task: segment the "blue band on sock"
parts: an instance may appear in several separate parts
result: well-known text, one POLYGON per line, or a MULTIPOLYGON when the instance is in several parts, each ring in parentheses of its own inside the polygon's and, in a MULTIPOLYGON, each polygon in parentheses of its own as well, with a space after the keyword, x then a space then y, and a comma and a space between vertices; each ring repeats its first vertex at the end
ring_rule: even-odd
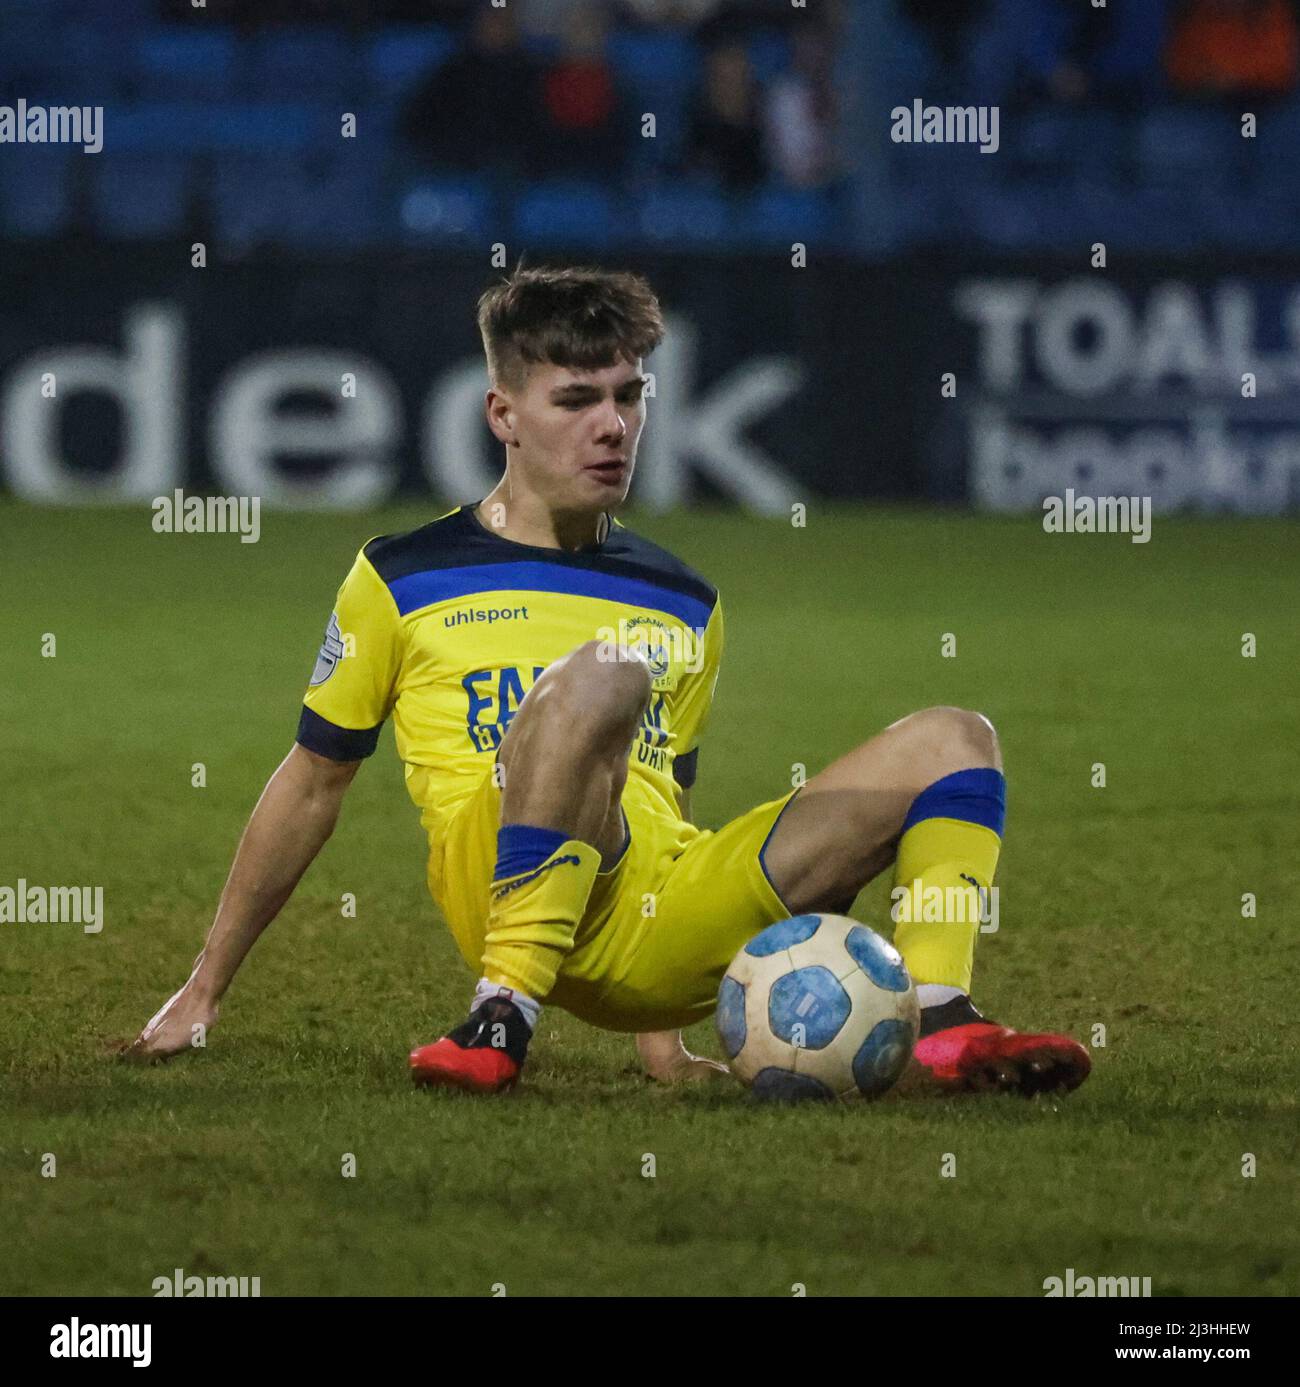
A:
POLYGON ((548 860, 561 845, 570 840, 571 835, 559 830, 520 824, 500 826, 498 833, 498 851, 494 880, 511 877, 538 867, 548 860))
POLYGON ((979 824, 1002 836, 1005 816, 1005 778, 1001 772, 991 768, 977 768, 955 772, 938 780, 921 792, 913 802, 904 822, 903 833, 925 819, 942 817, 979 824))

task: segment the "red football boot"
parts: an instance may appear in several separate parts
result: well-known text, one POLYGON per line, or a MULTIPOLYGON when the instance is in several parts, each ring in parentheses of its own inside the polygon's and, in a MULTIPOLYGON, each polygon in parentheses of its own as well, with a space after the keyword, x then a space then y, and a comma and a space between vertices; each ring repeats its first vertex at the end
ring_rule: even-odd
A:
POLYGON ((412 1079, 417 1085, 453 1087, 476 1093, 496 1093, 510 1088, 518 1079, 525 1059, 531 1031, 519 1008, 507 1000, 494 997, 484 1001, 463 1024, 439 1040, 412 1051, 409 1060, 412 1079))
POLYGON ((914 1059, 938 1086, 952 1092, 1014 1092, 1028 1097, 1039 1093, 1069 1091, 1081 1085, 1091 1070, 1090 1055, 1081 1043, 1064 1034, 1026 1034, 985 1020, 964 995, 939 1006, 922 1009, 921 1036, 914 1049, 914 1059))

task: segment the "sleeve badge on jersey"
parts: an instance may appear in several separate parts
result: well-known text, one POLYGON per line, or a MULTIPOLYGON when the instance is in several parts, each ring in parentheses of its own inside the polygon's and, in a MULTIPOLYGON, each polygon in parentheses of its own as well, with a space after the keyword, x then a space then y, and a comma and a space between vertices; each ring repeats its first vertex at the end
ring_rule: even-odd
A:
POLYGON ((316 661, 310 681, 310 688, 324 683, 332 674, 344 655, 344 646, 336 612, 332 613, 326 629, 325 636, 316 661))

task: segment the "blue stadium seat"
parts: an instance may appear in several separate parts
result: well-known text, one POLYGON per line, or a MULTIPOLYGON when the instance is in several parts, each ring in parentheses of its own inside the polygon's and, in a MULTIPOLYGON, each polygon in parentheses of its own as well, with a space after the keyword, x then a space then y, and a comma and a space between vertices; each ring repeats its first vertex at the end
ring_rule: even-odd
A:
POLYGON ((950 180, 936 178, 929 174, 914 170, 891 181, 888 198, 893 220, 892 240, 894 248, 927 245, 943 241, 950 241, 970 233, 969 215, 961 216, 950 180))
POLYGON ((966 57, 967 73, 970 89, 963 99, 976 103, 999 104, 1007 100, 1014 85, 1025 41, 1020 15, 1015 9, 999 2, 971 34, 966 57))
POLYGON ((635 130, 628 142, 630 170, 633 176, 676 168, 684 151, 688 133, 690 91, 686 88, 661 87, 653 91, 641 90, 632 93, 637 103, 635 130), (652 139, 641 135, 641 116, 647 112, 655 116, 655 134, 652 139))
POLYGON ((685 143, 690 102, 699 77, 701 63, 698 49, 688 35, 671 31, 644 33, 617 30, 607 39, 606 54, 616 73, 618 85, 635 106, 637 114, 653 113, 656 119, 655 139, 636 138, 632 145, 633 171, 638 173, 671 167, 679 160, 685 143))
POLYGON ((1207 221, 1207 209, 1213 198, 1207 197, 1204 186, 1190 183, 1182 186, 1140 187, 1130 194, 1125 214, 1132 214, 1138 232, 1132 238, 1132 248, 1163 254, 1179 254, 1204 250, 1212 234, 1207 221))
POLYGON ((689 245, 719 247, 734 241, 731 206, 726 197, 716 190, 677 185, 648 188, 638 196, 634 213, 638 235, 656 246, 689 245))
POLYGON ((698 49, 688 34, 673 30, 646 32, 619 30, 610 34, 606 42, 606 57, 619 75, 641 90, 694 83, 700 66, 698 49))
MULTIPOLYGON (((352 103, 347 108, 356 118, 356 142, 366 145, 372 152, 379 148, 387 152, 394 144, 400 113, 400 105, 396 102, 365 101, 352 103)), ((341 137, 340 113, 332 111, 326 117, 327 127, 330 133, 341 137)), ((340 140, 346 147, 352 141, 340 140)))
POLYGON ((1075 217, 1076 245, 1104 241, 1110 252, 1140 253, 1152 255, 1173 254, 1201 249, 1206 244, 1208 232, 1204 222, 1204 209, 1208 201, 1197 187, 1152 187, 1109 184, 1092 187, 1076 185, 1070 193, 1079 209, 1075 217))
POLYGON ((1189 177, 1220 184, 1240 169, 1244 144, 1236 118, 1227 113, 1195 107, 1169 106, 1146 111, 1141 116, 1137 132, 1136 149, 1140 178, 1144 181, 1185 184, 1189 177))
POLYGON ((1233 195, 1203 199, 1200 212, 1207 248, 1238 251, 1244 246, 1255 252, 1273 252, 1294 253, 1300 250, 1300 188, 1290 183, 1255 188, 1245 197, 1233 195))
POLYGON ((106 121, 111 120, 113 149, 166 152, 283 151, 307 149, 329 133, 338 136, 337 112, 301 104, 252 102, 235 105, 220 103, 159 103, 106 113, 106 121))
POLYGON ((179 232, 184 226, 190 178, 190 161, 183 155, 160 156, 153 154, 117 152, 107 148, 104 153, 94 158, 92 173, 92 207, 97 230, 112 238, 161 238, 179 232))
POLYGON ((1300 147, 1300 96, 1293 96, 1284 103, 1270 107, 1262 105, 1256 110, 1257 132, 1253 140, 1237 136, 1241 146, 1242 167, 1246 173, 1259 179, 1265 187, 1274 186, 1281 171, 1292 171, 1289 180, 1294 186, 1297 177, 1296 154, 1300 147))
POLYGON ((522 192, 515 205, 514 235, 529 246, 564 246, 604 248, 616 243, 622 229, 620 215, 613 198, 605 186, 574 180, 554 180, 531 186, 522 192))
POLYGON ((15 26, 44 25, 53 28, 59 21, 69 17, 79 0, 7 0, 5 7, 6 24, 15 26))
POLYGON ((99 25, 64 29, 25 26, 6 33, 0 43, 0 70, 21 80, 21 86, 13 94, 25 97, 30 103, 95 105, 111 103, 123 89, 129 65, 128 32, 117 26, 99 25))
POLYGON ((458 42, 454 32, 442 26, 430 25, 416 28, 392 28, 381 32, 372 38, 365 56, 365 75, 372 93, 380 99, 389 100, 401 97, 425 77, 442 65, 457 50, 458 42))
POLYGON ((1165 83, 1162 58, 1167 36, 1169 0, 1144 0, 1138 4, 1114 5, 1115 32, 1111 42, 1098 56, 1098 72, 1102 79, 1117 82, 1134 82, 1141 90, 1155 94, 1165 83))
MULTIPOLYGON (((89 21, 134 27, 155 19, 159 8, 157 0, 36 0, 44 8, 57 9, 69 18, 83 23, 89 21)), ((27 3, 29 0, 5 0, 6 7, 14 3, 27 3)))
POLYGON ((282 232, 288 194, 286 159, 235 153, 221 155, 216 160, 210 187, 214 233, 223 250, 242 251, 260 244, 274 241, 282 232))
POLYGON ((1096 189, 1082 199, 1075 179, 1057 176, 1023 180, 1001 180, 986 185, 961 198, 963 225, 980 240, 996 248, 1015 251, 1074 250, 1082 264, 1084 253, 1094 240, 1107 240, 1107 219, 1096 203, 1096 189))
POLYGON ((221 97, 233 92, 235 85, 238 47, 233 33, 225 28, 176 25, 151 29, 139 35, 135 44, 131 69, 140 96, 147 100, 221 97))
POLYGON ((1017 75, 1029 78, 1039 85, 1047 83, 1062 57, 1070 32, 1070 6, 1039 0, 994 0, 994 9, 989 23, 999 32, 998 47, 1017 75))
POLYGON ((426 177, 410 183, 400 195, 398 212, 402 235, 407 241, 419 244, 469 239, 483 244, 488 240, 494 221, 495 201, 487 179, 480 177, 426 177))
POLYGON ((6 28, 6 50, 9 33, 30 26, 41 26, 53 34, 65 34, 74 27, 115 26, 131 29, 157 20, 158 0, 3 0, 2 10, 6 28))
POLYGON ((825 246, 835 233, 833 204, 827 194, 817 190, 795 190, 773 185, 762 189, 741 200, 741 219, 742 235, 747 242, 756 246, 788 248, 795 241, 811 246, 825 246))
POLYGON ((70 164, 73 159, 88 161, 103 156, 88 156, 64 146, 26 145, 21 147, 6 146, 0 159, 0 233, 21 237, 36 237, 57 235, 66 229, 70 218, 72 185, 70 164))
POLYGON ((1006 150, 1001 144, 1007 132, 999 128, 999 152, 984 154, 976 143, 890 144, 888 156, 894 176, 912 180, 931 180, 955 196, 996 179, 1005 173, 1006 150))
POLYGON ((343 151, 325 160, 315 158, 298 164, 288 181, 291 194, 283 233, 288 244, 310 249, 351 250, 377 243, 387 231, 384 202, 384 172, 382 162, 374 159, 365 147, 344 145, 343 151))
POLYGON ((346 149, 324 156, 228 154, 218 157, 212 188, 216 232, 223 246, 242 251, 260 244, 278 244, 322 250, 351 250, 378 242, 383 232, 383 168, 361 149, 346 149))
POLYGON ((887 11, 878 20, 884 27, 883 53, 879 56, 874 77, 880 86, 879 103, 886 113, 895 105, 906 104, 934 89, 936 63, 928 43, 921 32, 900 15, 887 11))
POLYGON ((253 92, 267 99, 296 99, 321 101, 358 100, 362 99, 360 55, 354 42, 343 33, 327 29, 293 28, 266 32, 254 38, 248 48, 248 74, 253 92))
POLYGON ((1113 172, 1127 162, 1131 142, 1130 127, 1118 115, 1103 109, 1075 109, 1048 106, 1028 111, 1013 121, 1007 121, 1002 128, 1002 139, 1011 143, 1010 157, 1018 164, 1053 174, 1074 170, 1081 172, 1113 172))

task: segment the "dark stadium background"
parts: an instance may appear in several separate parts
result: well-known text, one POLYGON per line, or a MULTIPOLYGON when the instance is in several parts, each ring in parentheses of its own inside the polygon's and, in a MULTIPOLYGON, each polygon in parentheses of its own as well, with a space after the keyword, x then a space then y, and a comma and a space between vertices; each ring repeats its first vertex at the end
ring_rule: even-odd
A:
MULTIPOLYGON (((0 105, 103 105, 103 150, 0 142, 0 880, 102 886, 104 930, 0 922, 0 1294, 144 1296, 173 1273, 259 1277, 263 1296, 578 1295, 1041 1296, 1052 1276, 1150 1276, 1155 1296, 1294 1296, 1300 1283, 1295 1019, 1300 548, 1300 100, 1296 9, 1286 0, 807 0, 476 1, 0 0, 0 105), (728 1080, 716 1092, 661 1090, 641 1075, 629 1041, 547 1008, 521 1091, 496 1107, 411 1091, 404 1058, 461 1013, 472 981, 427 897, 423 838, 386 730, 327 847, 239 974, 205 1052, 154 1070, 117 1064, 118 1053, 186 977, 255 797, 287 749, 332 597, 361 543, 486 494, 500 460, 484 431, 476 295, 518 260, 641 268, 669 310, 628 522, 716 582, 727 608, 727 649, 692 803, 713 829, 919 707, 979 708, 999 727, 1011 784, 999 931, 978 942, 975 1001, 1008 1025, 1068 1030, 1093 1048, 1093 1077, 1061 1103, 889 1097, 866 1110, 765 1110, 728 1080), (175 491, 261 498, 261 538, 154 532, 150 503, 175 491), (1046 532, 1040 502, 1069 491, 1152 499, 1151 538, 1046 532), (999 147, 892 141, 896 106, 997 108, 999 147)), ((997 1309, 962 1336, 931 1311, 898 1335, 899 1342, 1020 1353, 1029 1315, 997 1309)), ((1074 1309, 1057 1306, 1051 1345, 1035 1366, 1085 1360, 1074 1309)), ((878 1316, 825 1334, 877 1365, 878 1316)), ((888 931, 887 874, 854 903, 855 916, 888 931)), ((229 1331, 185 1341, 216 1357, 247 1342, 229 1331)), ((773 1342, 729 1320, 726 1347, 773 1342)), ((294 1353, 343 1342, 328 1331, 294 1339, 294 1353)), ((447 1332, 421 1309, 399 1331, 447 1332)), ((717 1055, 710 1022, 686 1041, 717 1055)))
POLYGON ((84 345, 123 356, 156 324, 164 366, 138 362, 160 397, 146 427, 142 378, 119 368, 115 387, 68 393, 58 410, 58 444, 11 437, 15 417, 5 410, 1 483, 32 497, 146 500, 174 484, 233 491, 231 452, 256 452, 265 502, 338 505, 411 493, 470 500, 495 464, 464 381, 478 351, 470 307, 495 264, 563 259, 636 265, 660 286, 677 328, 653 369, 664 378, 636 495, 654 509, 705 497, 780 512, 797 496, 929 498, 1020 510, 1066 488, 1153 495, 1156 507, 1275 512, 1296 504, 1300 217, 1296 15, 1287 0, 1127 0, 1098 9, 1072 0, 883 0, 870 4, 655 0, 260 4, 218 0, 10 0, 0 17, 2 102, 103 104, 104 150, 9 144, 0 160, 0 390, 9 400, 26 366, 84 345), (998 108, 998 148, 892 142, 890 111, 916 102, 998 108), (346 435, 365 405, 338 399, 336 354, 352 357, 373 383, 360 458, 320 447, 333 411, 346 435), (212 436, 235 387, 259 363, 275 378, 262 399, 279 444, 249 443, 246 417, 212 436), (956 396, 939 398, 942 373, 954 373, 956 396), (1243 399, 1243 372, 1257 373, 1255 398, 1243 399))

